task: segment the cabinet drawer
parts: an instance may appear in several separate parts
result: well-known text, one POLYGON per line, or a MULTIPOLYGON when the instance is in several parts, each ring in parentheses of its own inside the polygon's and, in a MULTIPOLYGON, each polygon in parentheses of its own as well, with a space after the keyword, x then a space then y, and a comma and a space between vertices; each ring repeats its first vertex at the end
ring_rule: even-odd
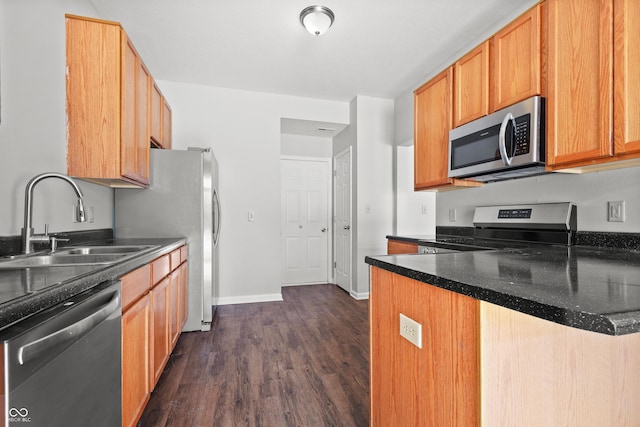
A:
POLYGON ((170 271, 172 271, 176 269, 181 263, 181 249, 177 249, 170 253, 170 271))
POLYGON ((143 295, 147 293, 151 287, 151 269, 150 265, 146 265, 127 274, 121 278, 122 286, 122 308, 123 312, 133 303, 143 295))
POLYGON ((166 276, 170 273, 170 259, 169 255, 165 255, 153 261, 151 265, 152 273, 152 286, 155 286, 159 282, 166 276))
POLYGON ((181 262, 183 262, 187 261, 188 255, 188 247, 189 246, 185 245, 180 248, 181 262))

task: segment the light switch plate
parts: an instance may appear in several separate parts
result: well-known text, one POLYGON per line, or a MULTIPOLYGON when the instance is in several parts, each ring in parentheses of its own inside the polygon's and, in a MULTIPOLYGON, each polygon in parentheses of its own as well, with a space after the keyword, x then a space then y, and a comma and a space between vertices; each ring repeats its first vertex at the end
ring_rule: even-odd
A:
POLYGON ((625 201, 608 201, 608 222, 625 222, 625 201))
POLYGON ((422 347, 422 337, 421 324, 410 318, 401 313, 400 314, 400 335, 406 339, 417 347, 421 349, 422 347))

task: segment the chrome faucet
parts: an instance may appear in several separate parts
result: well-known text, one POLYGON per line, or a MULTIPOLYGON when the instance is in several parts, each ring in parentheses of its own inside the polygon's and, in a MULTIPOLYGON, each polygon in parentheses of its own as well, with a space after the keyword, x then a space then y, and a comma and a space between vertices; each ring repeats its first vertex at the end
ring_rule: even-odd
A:
POLYGON ((32 226, 33 192, 35 185, 42 180, 49 178, 57 178, 67 182, 71 185, 78 198, 78 203, 75 210, 76 220, 79 222, 86 222, 86 217, 83 202, 83 195, 80 189, 74 181, 68 176, 58 173, 50 172, 52 173, 44 173, 36 176, 29 181, 26 187, 25 192, 24 227, 22 230, 22 245, 24 254, 28 254, 33 252, 34 242, 48 242, 54 239, 53 244, 55 244, 55 240, 61 239, 49 238, 47 226, 45 226, 45 234, 34 234, 34 230, 32 226))

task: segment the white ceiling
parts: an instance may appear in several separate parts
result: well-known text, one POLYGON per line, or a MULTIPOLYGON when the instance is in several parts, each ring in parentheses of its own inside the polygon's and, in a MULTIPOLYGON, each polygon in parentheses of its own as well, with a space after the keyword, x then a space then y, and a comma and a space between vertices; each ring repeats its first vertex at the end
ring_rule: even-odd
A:
POLYGON ((405 91, 415 89, 415 85, 439 67, 443 67, 453 54, 509 16, 524 10, 537 0, 320 0, 322 4, 332 9, 336 16, 334 24, 326 34, 316 37, 306 32, 299 22, 299 12, 317 0, 91 0, 101 18, 121 22, 156 79, 342 101, 349 101, 357 95, 362 95, 394 99, 405 91))

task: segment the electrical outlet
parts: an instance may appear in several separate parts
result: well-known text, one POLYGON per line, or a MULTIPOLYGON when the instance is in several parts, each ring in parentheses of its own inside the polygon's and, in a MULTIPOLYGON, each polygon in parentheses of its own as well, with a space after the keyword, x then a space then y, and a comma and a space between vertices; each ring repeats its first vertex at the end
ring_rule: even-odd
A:
POLYGON ((248 221, 250 222, 254 222, 255 220, 255 212, 253 211, 248 211, 248 221))
POLYGON ((400 335, 406 339, 417 347, 421 349, 422 347, 422 339, 421 324, 406 316, 400 313, 400 335))
POLYGON ((625 201, 608 201, 608 222, 625 222, 625 201))
POLYGON ((449 208, 449 222, 455 222, 456 220, 456 210, 455 208, 451 208, 450 210, 449 208))

